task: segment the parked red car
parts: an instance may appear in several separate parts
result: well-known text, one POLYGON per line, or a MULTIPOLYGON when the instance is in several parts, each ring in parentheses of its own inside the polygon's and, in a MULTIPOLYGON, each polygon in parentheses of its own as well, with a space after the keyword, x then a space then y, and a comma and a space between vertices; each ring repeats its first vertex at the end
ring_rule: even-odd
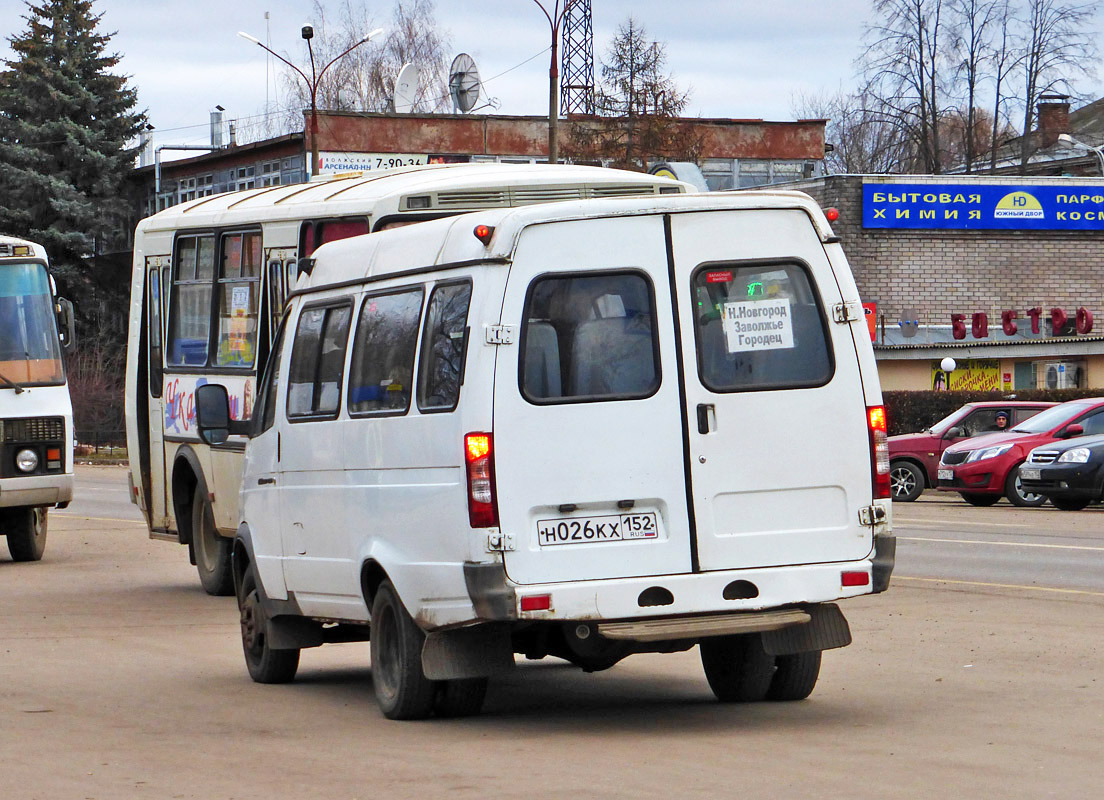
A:
POLYGON ((998 401, 968 403, 922 432, 893 436, 888 438, 891 467, 891 497, 897 501, 914 501, 926 487, 935 487, 936 473, 941 455, 948 446, 977 435, 998 429, 998 417, 1003 413, 1006 426, 1010 429, 1032 416, 1056 404, 1049 402, 998 401))
POLYGON ((986 434, 948 447, 943 451, 937 475, 939 490, 959 492, 963 499, 974 505, 985 506, 994 504, 1003 496, 1017 506, 1037 506, 1046 502, 1046 496, 1025 490, 1021 483, 1018 469, 1033 448, 1060 440, 1091 434, 1104 434, 1104 397, 1070 401, 1050 408, 1013 427, 1010 431, 986 434))

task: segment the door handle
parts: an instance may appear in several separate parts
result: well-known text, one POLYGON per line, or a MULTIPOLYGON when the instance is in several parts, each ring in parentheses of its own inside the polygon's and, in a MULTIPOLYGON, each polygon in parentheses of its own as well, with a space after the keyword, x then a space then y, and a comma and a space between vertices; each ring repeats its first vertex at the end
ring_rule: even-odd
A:
POLYGON ((716 421, 715 406, 712 404, 697 404, 697 414, 698 430, 700 434, 707 434, 716 430, 716 421))
POLYGON ((260 478, 256 481, 258 485, 267 485, 271 484, 273 485, 277 482, 275 478, 260 478))

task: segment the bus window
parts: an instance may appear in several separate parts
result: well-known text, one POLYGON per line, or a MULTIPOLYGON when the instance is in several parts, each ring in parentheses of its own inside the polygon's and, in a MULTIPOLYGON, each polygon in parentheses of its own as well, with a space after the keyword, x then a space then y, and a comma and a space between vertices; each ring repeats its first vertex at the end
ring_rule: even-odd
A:
POLYGON ((260 297, 259 293, 262 259, 261 236, 259 232, 229 234, 223 236, 219 278, 218 344, 215 365, 219 367, 251 367, 255 357, 260 297))
POLYGON ((178 237, 176 245, 170 314, 171 322, 169 348, 169 364, 175 366, 202 366, 207 364, 211 314, 211 299, 215 249, 213 235, 178 237))
POLYGON ((340 220, 312 221, 304 222, 301 233, 301 245, 299 253, 300 257, 309 257, 322 244, 368 233, 368 224, 366 218, 353 218, 340 220))
POLYGON ((274 337, 280 321, 286 299, 286 288, 284 284, 284 271, 283 262, 278 259, 272 259, 268 264, 269 297, 270 309, 269 319, 270 323, 270 337, 274 337))

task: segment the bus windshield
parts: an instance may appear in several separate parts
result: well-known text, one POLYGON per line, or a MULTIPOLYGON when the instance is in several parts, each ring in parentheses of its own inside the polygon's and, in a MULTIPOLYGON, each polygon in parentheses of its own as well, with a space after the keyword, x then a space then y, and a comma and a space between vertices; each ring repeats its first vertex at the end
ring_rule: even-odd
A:
POLYGON ((7 262, 0 265, 0 372, 8 381, 24 385, 56 385, 64 383, 64 379, 58 334, 53 310, 49 280, 44 265, 33 262, 7 262))

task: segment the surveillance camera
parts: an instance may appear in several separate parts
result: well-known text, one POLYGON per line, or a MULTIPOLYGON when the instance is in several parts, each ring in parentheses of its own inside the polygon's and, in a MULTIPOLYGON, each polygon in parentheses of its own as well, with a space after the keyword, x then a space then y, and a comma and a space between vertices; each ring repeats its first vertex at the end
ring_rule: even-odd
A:
POLYGON ((312 39, 314 35, 314 31, 312 25, 303 25, 301 32, 302 38, 308 41, 312 39))

